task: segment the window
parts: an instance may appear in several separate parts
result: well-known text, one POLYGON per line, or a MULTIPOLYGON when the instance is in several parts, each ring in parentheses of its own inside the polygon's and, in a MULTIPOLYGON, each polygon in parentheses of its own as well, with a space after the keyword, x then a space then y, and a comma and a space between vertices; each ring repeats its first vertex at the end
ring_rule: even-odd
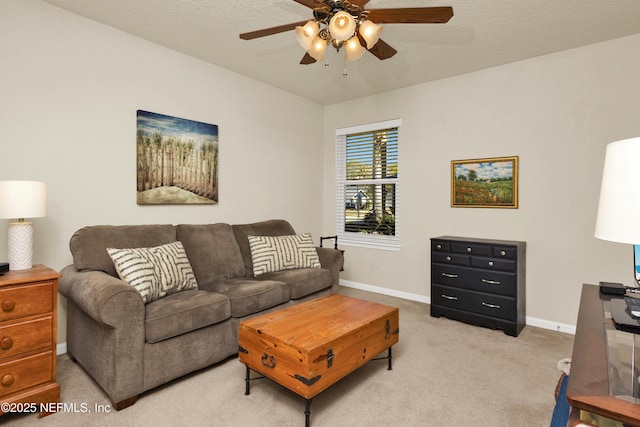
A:
POLYGON ((398 129, 401 124, 400 119, 337 130, 337 167, 336 216, 337 232, 341 243, 399 250, 399 216, 398 129))

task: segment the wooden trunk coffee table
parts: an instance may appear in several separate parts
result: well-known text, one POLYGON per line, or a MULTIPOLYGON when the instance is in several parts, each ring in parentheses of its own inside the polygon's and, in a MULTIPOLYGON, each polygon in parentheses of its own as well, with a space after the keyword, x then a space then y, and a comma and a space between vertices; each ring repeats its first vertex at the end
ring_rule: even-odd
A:
POLYGON ((305 424, 309 426, 310 407, 313 397, 386 350, 388 355, 380 358, 388 360, 388 370, 392 368, 392 346, 399 341, 399 310, 394 307, 353 298, 337 294, 333 294, 246 320, 239 324, 239 361, 246 365, 246 395, 250 394, 250 381, 266 377, 287 388, 306 399, 305 424), (251 369, 263 376, 251 379, 251 369))

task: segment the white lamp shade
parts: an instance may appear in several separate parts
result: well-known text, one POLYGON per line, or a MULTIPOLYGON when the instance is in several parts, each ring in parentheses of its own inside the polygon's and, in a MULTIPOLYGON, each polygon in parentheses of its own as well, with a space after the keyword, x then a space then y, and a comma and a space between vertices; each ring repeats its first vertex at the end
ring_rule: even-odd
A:
POLYGON ((622 243, 635 244, 640 244, 640 176, 637 169, 640 164, 640 136, 607 144, 595 233, 596 238, 622 243))
POLYGON ((360 24, 359 29, 359 34, 363 37, 367 44, 367 49, 371 49, 378 41, 383 31, 384 27, 376 24, 369 20, 366 20, 360 24))
POLYGON ((319 24, 315 21, 312 20, 307 22, 304 26, 299 26, 295 28, 296 39, 303 48, 307 51, 310 49, 313 42, 315 38, 318 34, 320 30, 319 24))
POLYGON ((357 36, 354 36, 346 42, 346 49, 345 56, 347 61, 354 61, 362 57, 366 50, 360 43, 357 36))
POLYGON ((335 14, 331 19, 329 25, 329 31, 332 37, 333 38, 339 41, 346 41, 352 37, 356 29, 356 24, 355 20, 352 15, 344 11, 340 11, 335 14))
POLYGON ((316 37, 313 42, 308 52, 311 57, 312 57, 317 61, 324 61, 324 54, 326 50, 327 46, 327 41, 320 37, 316 37))
POLYGON ((47 213, 47 194, 46 183, 37 181, 0 181, 0 218, 11 218, 16 219, 46 217, 47 213))

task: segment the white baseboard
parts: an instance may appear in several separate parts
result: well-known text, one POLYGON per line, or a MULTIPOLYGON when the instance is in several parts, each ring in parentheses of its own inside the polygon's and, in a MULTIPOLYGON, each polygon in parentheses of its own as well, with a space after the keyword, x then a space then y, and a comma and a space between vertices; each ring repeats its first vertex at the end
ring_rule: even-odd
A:
POLYGON ((425 296, 391 289, 356 282, 340 279, 340 285, 347 287, 366 291, 385 295, 420 302, 430 304, 430 298, 425 296))
POLYGON ((62 343, 58 343, 56 349, 56 353, 57 355, 61 355, 67 353, 67 346, 66 342, 62 343))
MULTIPOLYGON (((340 279, 340 285, 347 287, 367 291, 384 295, 430 304, 430 297, 376 286, 340 279)), ((527 316, 525 321, 527 325, 549 330, 575 335, 576 326, 527 316)))

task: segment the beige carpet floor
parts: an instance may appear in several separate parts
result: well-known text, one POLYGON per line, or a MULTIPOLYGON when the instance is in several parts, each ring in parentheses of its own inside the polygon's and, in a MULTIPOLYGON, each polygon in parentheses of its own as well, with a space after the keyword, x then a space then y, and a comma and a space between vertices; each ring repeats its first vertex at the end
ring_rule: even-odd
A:
MULTIPOLYGON (((560 373, 557 368, 558 360, 571 356, 573 336, 529 326, 516 339, 502 332, 473 326, 443 318, 430 318, 428 305, 347 288, 342 289, 345 294, 398 307, 400 311, 400 341, 393 349, 393 371, 387 371, 386 361, 372 361, 314 398, 311 408, 311 427, 371 426, 487 426, 496 427, 549 426, 554 405, 554 392, 560 373)), ((136 404, 122 411, 96 412, 101 407, 111 408, 108 398, 79 365, 64 355, 58 357, 58 380, 61 386, 61 397, 68 410, 38 420, 35 414, 8 414, 0 418, 0 424, 11 426, 154 426, 304 426, 304 399, 266 379, 253 382, 250 396, 244 396, 244 366, 235 357, 142 394, 136 404)))

